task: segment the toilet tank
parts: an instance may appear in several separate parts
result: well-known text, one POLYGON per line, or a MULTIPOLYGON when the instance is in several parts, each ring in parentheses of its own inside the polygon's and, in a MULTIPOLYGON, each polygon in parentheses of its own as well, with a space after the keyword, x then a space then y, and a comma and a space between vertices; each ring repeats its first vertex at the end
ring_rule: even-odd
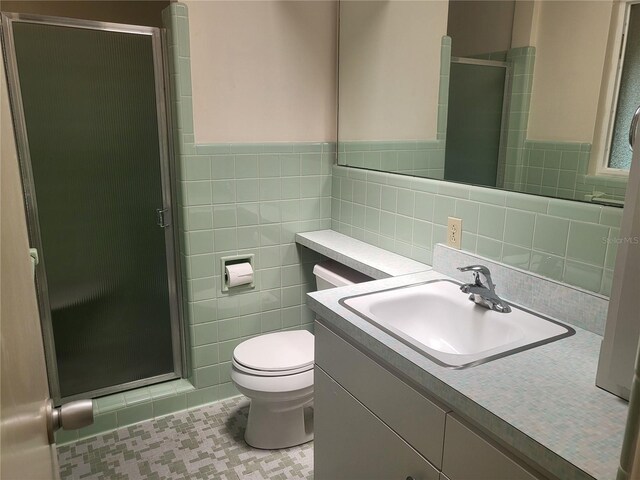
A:
POLYGON ((337 262, 329 260, 315 265, 313 271, 316 278, 316 282, 317 290, 321 290, 374 280, 372 278, 337 262))

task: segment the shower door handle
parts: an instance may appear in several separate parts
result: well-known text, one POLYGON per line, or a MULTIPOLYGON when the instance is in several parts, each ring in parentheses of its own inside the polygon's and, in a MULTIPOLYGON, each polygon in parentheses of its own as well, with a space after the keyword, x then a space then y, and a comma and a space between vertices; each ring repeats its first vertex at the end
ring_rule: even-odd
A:
POLYGON ((169 226, 170 224, 170 213, 169 208, 166 208, 162 209, 156 209, 157 219, 157 223, 161 228, 165 228, 169 226))
POLYGON ((73 430, 85 427, 94 423, 93 401, 89 399, 69 402, 59 407, 54 406, 53 400, 49 399, 46 405, 46 410, 47 430, 49 441, 52 445, 55 441, 54 432, 61 428, 65 430, 73 430))
POLYGON ((633 151, 637 131, 638 123, 640 116, 640 106, 638 106, 632 118, 629 133, 629 141, 630 149, 633 151))

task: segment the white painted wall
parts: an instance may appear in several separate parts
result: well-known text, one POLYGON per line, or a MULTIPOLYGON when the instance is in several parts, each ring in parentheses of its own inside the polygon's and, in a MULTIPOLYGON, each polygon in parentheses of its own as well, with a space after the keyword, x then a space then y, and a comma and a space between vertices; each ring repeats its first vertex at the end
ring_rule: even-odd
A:
MULTIPOLYGON (((197 143, 236 142, 316 141, 336 140, 336 91, 336 3, 321 1, 290 2, 273 0, 240 2, 186 0, 189 9, 195 133, 197 143)), ((427 140, 436 138, 437 107, 439 78, 440 38, 447 33, 448 1, 414 1, 345 1, 341 3, 340 99, 339 125, 341 140, 427 140)), ((549 0, 516 4, 513 35, 514 46, 535 41, 537 53, 528 139, 593 142, 611 11, 611 0, 598 0, 586 2, 549 0)))
POLYGON ((515 0, 457 0, 449 3, 448 24, 448 35, 452 37, 452 55, 464 57, 493 52, 506 51, 511 48, 515 4, 515 0))
POLYGON ((339 138, 343 141, 366 140, 431 140, 436 139, 441 37, 446 35, 448 6, 448 1, 345 1, 340 3, 339 110, 339 138))
POLYGON ((528 138, 534 140, 583 142, 592 143, 596 120, 612 10, 612 0, 578 1, 548 0, 540 3, 537 29, 536 58, 529 123, 528 138))
POLYGON ((189 13, 195 140, 200 143, 336 141, 336 1, 206 1, 186 0, 189 13))
POLYGON ((538 19, 541 3, 540 1, 526 0, 519 0, 515 2, 513 20, 512 43, 512 48, 518 48, 522 47, 533 46, 537 44, 537 40, 536 36, 538 19))

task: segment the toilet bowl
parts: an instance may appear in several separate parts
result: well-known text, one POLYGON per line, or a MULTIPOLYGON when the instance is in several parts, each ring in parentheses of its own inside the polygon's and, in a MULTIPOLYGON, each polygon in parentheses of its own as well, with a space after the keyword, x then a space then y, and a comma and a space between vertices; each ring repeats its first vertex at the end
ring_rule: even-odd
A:
MULTIPOLYGON (((262 449, 280 449, 302 444, 313 440, 313 394, 314 336, 306 330, 297 330, 265 334, 244 341, 235 348, 233 353, 231 378, 237 389, 251 401, 245 436, 245 441, 251 446, 262 449)), ((314 267, 314 272, 319 290, 370 280, 370 278, 335 262, 325 262, 314 267)))
POLYGON ((276 449, 289 447, 307 442, 313 439, 313 429, 312 422, 314 339, 312 334, 304 330, 265 334, 241 343, 234 351, 232 362, 232 380, 240 392, 251 399, 250 409, 245 434, 246 443, 254 447, 264 449, 276 449))

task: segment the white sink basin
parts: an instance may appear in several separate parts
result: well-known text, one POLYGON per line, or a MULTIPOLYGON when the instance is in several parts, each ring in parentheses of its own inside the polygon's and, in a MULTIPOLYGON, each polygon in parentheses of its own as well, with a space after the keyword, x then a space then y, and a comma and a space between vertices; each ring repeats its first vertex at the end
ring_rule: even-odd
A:
POLYGON ((478 305, 468 299, 468 295, 461 292, 457 283, 449 280, 437 280, 421 284, 344 298, 339 302, 348 309, 427 356, 440 365, 457 368, 467 368, 575 334, 575 330, 552 320, 513 306, 511 313, 499 313, 478 305))

